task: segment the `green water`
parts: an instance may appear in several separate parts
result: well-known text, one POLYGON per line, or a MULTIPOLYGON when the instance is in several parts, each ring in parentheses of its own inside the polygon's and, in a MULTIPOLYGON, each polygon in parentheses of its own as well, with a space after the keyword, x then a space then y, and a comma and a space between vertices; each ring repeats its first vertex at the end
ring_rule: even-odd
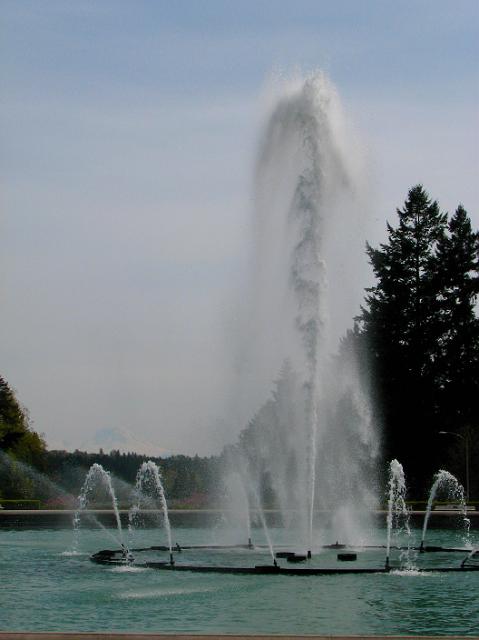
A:
MULTIPOLYGON (((395 572, 388 574, 296 577, 292 576, 249 576, 156 571, 147 569, 100 566, 89 561, 89 554, 103 548, 111 548, 113 543, 100 529, 85 529, 81 532, 80 547, 81 555, 67 555, 72 543, 72 531, 65 528, 30 528, 24 525, 0 528, 0 631, 116 631, 204 633, 341 634, 404 634, 479 635, 479 572, 443 574, 439 573, 395 572)), ((253 565, 270 561, 266 550, 244 551, 188 552, 176 556, 177 562, 196 562, 253 565)), ((221 530, 197 527, 175 527, 174 538, 184 544, 232 542, 221 530)), ((428 544, 458 546, 463 543, 457 531, 433 530, 428 534, 428 544)), ((458 565, 464 555, 423 554, 416 562, 430 565, 458 565)), ((383 566, 384 550, 358 552, 358 559, 354 566, 383 566)), ((150 529, 138 533, 134 544, 164 544, 163 533, 150 529)), ((337 563, 335 551, 325 551, 313 558, 313 566, 333 566, 337 563)), ((373 536, 372 543, 384 543, 385 530, 378 530, 373 536)), ((277 539, 285 535, 277 531, 272 535, 277 539)), ((479 537, 472 534, 473 542, 479 542, 479 537)), ((254 531, 258 543, 261 533, 254 531)))

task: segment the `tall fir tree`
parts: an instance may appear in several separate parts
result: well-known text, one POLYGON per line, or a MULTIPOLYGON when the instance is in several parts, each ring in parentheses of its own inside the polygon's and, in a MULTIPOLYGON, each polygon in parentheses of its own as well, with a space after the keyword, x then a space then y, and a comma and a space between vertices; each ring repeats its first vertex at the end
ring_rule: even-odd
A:
POLYGON ((0 375, 0 497, 7 498, 29 498, 36 497, 34 484, 22 469, 21 463, 25 463, 38 469, 44 468, 46 446, 43 440, 30 426, 27 413, 21 407, 17 400, 13 391, 5 379, 0 375))
POLYGON ((430 444, 435 431, 438 405, 434 380, 438 341, 441 331, 439 308, 440 301, 436 295, 434 269, 438 244, 445 234, 447 226, 447 215, 441 212, 436 201, 432 201, 421 185, 411 188, 402 209, 397 210, 399 225, 395 228, 388 224, 388 242, 375 249, 368 245, 367 252, 377 281, 376 285, 368 289, 364 307, 358 319, 362 333, 366 335, 385 429, 384 445, 386 458, 396 457, 405 462, 409 476, 416 487, 423 487, 435 463, 430 454, 430 444))
POLYGON ((18 402, 13 391, 6 380, 0 375, 0 450, 19 460, 38 468, 43 464, 46 447, 44 440, 30 426, 28 415, 18 402))
MULTIPOLYGON (((442 328, 438 361, 436 382, 440 399, 440 421, 442 429, 458 433, 469 440, 471 455, 479 455, 479 321, 476 315, 476 304, 479 293, 479 233, 473 231, 470 218, 461 204, 452 216, 448 226, 448 232, 443 235, 438 243, 436 259, 436 276, 442 328)), ((463 472, 462 456, 459 451, 456 462, 459 471, 463 472)), ((456 441, 459 449, 463 448, 460 442, 456 441)))

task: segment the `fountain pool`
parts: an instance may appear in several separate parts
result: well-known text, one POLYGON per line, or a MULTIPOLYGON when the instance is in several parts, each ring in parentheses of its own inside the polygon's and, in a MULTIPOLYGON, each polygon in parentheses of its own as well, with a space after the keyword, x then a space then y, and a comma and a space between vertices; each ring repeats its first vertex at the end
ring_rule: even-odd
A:
MULTIPOLYGON (((303 577, 267 575, 250 576, 157 571, 130 566, 106 567, 91 563, 88 556, 110 540, 102 529, 82 527, 77 555, 71 555, 72 528, 48 526, 32 528, 31 521, 10 526, 3 517, 0 521, 0 560, 2 579, 2 596, 0 600, 0 629, 11 631, 29 630, 126 631, 196 633, 383 634, 449 634, 476 635, 479 628, 477 597, 479 590, 479 572, 443 574, 413 571, 393 571, 387 574, 303 577)), ((208 545, 231 542, 233 532, 207 526, 187 526, 189 515, 171 514, 175 542, 208 545)), ((258 550, 210 551, 208 563, 243 561, 268 563, 269 551, 264 548, 258 550)), ((430 527, 428 531, 428 544, 449 547, 457 545, 458 531, 430 527)), ((154 541, 165 544, 157 527, 138 530, 136 543, 148 546, 154 541)), ((383 563, 384 549, 365 551, 358 550, 358 562, 367 566, 383 563)), ((320 565, 336 562, 337 550, 324 550, 312 559, 320 565)), ((385 544, 385 528, 375 528, 370 535, 371 544, 385 544)), ((442 565, 446 559, 439 554, 425 554, 429 565, 442 565)), ((279 543, 286 540, 286 531, 272 527, 271 536, 279 543)), ((256 544, 267 545, 262 530, 253 528, 256 544)), ((417 545, 422 537, 419 528, 412 528, 413 545, 417 545)), ((182 561, 195 560, 195 551, 184 551, 182 561)), ((479 543, 473 530, 472 543, 479 543)), ((462 556, 458 555, 453 564, 459 563, 462 556)))

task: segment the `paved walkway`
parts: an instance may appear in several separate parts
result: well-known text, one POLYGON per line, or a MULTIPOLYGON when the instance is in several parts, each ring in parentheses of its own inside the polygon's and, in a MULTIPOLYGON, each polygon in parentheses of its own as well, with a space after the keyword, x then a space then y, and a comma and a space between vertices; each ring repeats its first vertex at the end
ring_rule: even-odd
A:
POLYGON ((112 640, 116 639, 123 640, 271 640, 360 640, 380 640, 384 639, 399 640, 419 640, 427 638, 429 640, 471 640, 472 636, 330 636, 316 636, 310 635, 306 636, 278 635, 273 636, 265 635, 256 636, 250 635, 189 635, 126 633, 64 633, 43 632, 41 633, 31 632, 19 633, 21 632, 5 633, 0 631, 0 640, 112 640))

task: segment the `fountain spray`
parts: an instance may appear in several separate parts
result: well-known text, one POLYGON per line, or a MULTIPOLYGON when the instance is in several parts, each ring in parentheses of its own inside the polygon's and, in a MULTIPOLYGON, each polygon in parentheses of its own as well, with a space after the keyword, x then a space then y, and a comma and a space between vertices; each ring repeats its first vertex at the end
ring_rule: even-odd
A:
POLYGON ((278 567, 272 541, 267 525, 265 516, 263 508, 259 497, 254 487, 250 486, 253 500, 257 507, 257 510, 265 536, 270 554, 273 562, 273 566, 278 567))
POLYGON ((398 533, 401 529, 405 531, 408 537, 408 569, 409 567, 409 554, 411 530, 409 524, 409 512, 407 508, 405 500, 406 494, 406 486, 405 477, 402 465, 394 458, 389 465, 388 496, 387 531, 387 539, 385 569, 390 571, 390 559, 391 541, 393 529, 396 529, 398 533))
POLYGON ((94 463, 90 468, 87 474, 78 499, 79 503, 79 507, 75 513, 73 519, 74 537, 77 541, 81 517, 81 513, 87 508, 91 495, 96 487, 103 486, 107 491, 111 500, 117 526, 120 546, 124 549, 126 554, 128 554, 128 550, 124 544, 121 520, 116 495, 112 483, 110 473, 103 468, 100 464, 94 463))
POLYGON ((354 282, 357 270, 350 255, 363 257, 361 196, 363 176, 356 138, 343 112, 337 92, 324 73, 314 73, 309 76, 282 83, 269 111, 262 134, 256 163, 254 189, 254 246, 251 261, 251 289, 245 303, 245 334, 241 344, 241 361, 245 374, 235 392, 244 406, 261 401, 272 380, 281 372, 272 396, 253 418, 244 453, 260 471, 254 475, 257 479, 268 478, 274 499, 287 526, 294 526, 305 548, 311 553, 314 539, 314 512, 317 507, 330 510, 344 509, 346 500, 364 512, 371 508, 371 470, 378 452, 377 440, 370 412, 358 407, 369 402, 353 358, 340 370, 334 372, 329 356, 337 347, 337 326, 332 326, 338 315, 338 298, 346 280, 354 282), (339 415, 345 406, 352 407, 350 416, 339 415), (331 474, 332 456, 338 461, 331 474))
POLYGON ((434 500, 437 494, 441 489, 446 488, 448 499, 459 501, 465 530, 465 543, 469 544, 469 535, 470 521, 467 515, 467 508, 464 489, 455 476, 445 470, 439 470, 435 475, 429 496, 424 520, 420 548, 420 552, 424 551, 424 546, 428 524, 431 513, 434 500))
POLYGON ((130 510, 130 523, 133 523, 134 514, 138 512, 146 496, 149 496, 155 500, 159 500, 163 516, 163 523, 167 536, 170 565, 174 565, 172 546, 172 542, 171 527, 169 518, 167 502, 159 468, 156 463, 150 460, 142 464, 137 473, 135 487, 135 503, 130 510))

